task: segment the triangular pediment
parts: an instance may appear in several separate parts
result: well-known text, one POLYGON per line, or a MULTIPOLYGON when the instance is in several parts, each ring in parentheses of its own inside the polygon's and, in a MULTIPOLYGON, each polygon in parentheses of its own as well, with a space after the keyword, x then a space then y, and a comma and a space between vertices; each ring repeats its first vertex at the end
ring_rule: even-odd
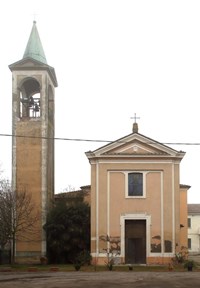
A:
POLYGON ((165 145, 143 135, 138 133, 133 133, 104 146, 99 148, 92 152, 86 152, 87 156, 92 157, 98 158, 113 157, 148 157, 146 158, 153 157, 172 157, 183 158, 185 153, 180 151, 180 152, 173 149, 165 145))
POLYGON ((152 146, 137 140, 137 139, 134 140, 114 148, 108 151, 103 153, 104 154, 119 154, 123 155, 132 154, 141 154, 145 155, 156 154, 166 154, 166 151, 162 151, 161 149, 156 147, 152 147, 152 146))

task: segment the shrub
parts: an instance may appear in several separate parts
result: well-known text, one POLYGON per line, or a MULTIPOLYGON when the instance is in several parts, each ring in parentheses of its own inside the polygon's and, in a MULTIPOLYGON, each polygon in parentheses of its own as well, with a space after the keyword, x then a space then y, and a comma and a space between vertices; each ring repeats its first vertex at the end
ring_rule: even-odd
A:
POLYGON ((91 263, 92 258, 89 252, 90 251, 83 250, 85 251, 83 251, 76 255, 76 256, 73 262, 74 264, 74 266, 77 271, 80 270, 81 266, 86 265, 84 264, 90 265, 91 263))

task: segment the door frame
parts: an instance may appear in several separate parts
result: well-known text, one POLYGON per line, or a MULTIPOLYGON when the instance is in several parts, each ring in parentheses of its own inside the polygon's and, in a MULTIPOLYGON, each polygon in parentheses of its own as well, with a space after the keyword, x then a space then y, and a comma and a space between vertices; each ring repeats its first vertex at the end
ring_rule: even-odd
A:
POLYGON ((125 220, 146 220, 146 258, 149 257, 150 253, 150 232, 151 220, 151 216, 146 214, 123 214, 125 215, 121 215, 120 219, 121 229, 121 258, 122 256, 125 261, 125 220))

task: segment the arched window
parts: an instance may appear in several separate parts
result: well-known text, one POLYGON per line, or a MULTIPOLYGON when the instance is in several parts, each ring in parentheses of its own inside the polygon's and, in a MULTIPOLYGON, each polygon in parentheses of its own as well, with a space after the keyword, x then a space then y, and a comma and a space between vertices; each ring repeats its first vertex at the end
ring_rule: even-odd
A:
POLYGON ((41 109, 40 92, 40 88, 39 84, 35 79, 31 78, 30 78, 26 80, 21 87, 20 92, 20 117, 23 118, 37 118, 41 116, 41 109))

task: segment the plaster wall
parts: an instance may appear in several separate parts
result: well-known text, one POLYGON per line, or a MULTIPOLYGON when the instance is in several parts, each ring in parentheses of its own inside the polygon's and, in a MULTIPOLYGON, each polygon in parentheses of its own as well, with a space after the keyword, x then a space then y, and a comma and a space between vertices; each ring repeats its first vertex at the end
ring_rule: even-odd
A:
MULTIPOLYGON (((109 235, 113 237, 119 237, 123 243, 120 220, 123 215, 148 215, 149 219, 149 227, 147 227, 148 238, 147 249, 148 253, 147 257, 149 262, 160 257, 171 258, 177 247, 180 243, 179 234, 175 231, 180 224, 180 207, 179 200, 180 196, 179 191, 179 165, 171 161, 138 161, 138 163, 121 161, 100 161, 92 165, 92 181, 91 202, 96 204, 92 206, 92 221, 91 225, 92 235, 91 241, 93 253, 98 253, 103 255, 103 251, 108 247, 108 243, 99 239, 104 235, 109 235), (142 198, 128 198, 126 193, 127 187, 127 181, 126 174, 131 171, 142 171, 145 175, 145 196, 142 198)), ((125 255, 121 255, 122 259, 125 255)))

